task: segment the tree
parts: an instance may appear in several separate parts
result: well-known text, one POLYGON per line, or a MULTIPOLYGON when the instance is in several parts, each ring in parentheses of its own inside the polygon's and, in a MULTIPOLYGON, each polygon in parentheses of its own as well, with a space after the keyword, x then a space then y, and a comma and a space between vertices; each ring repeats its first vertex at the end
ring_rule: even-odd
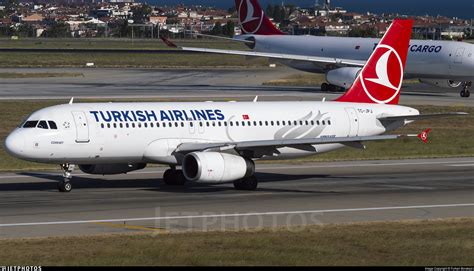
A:
POLYGON ((54 22, 51 27, 51 28, 47 30, 42 34, 46 37, 52 37, 56 38, 60 37, 62 38, 66 37, 70 37, 70 32, 69 25, 63 22, 54 22))
POLYGON ((132 21, 133 19, 134 23, 143 23, 147 21, 152 12, 152 8, 149 5, 145 4, 144 5, 138 6, 133 6, 131 10, 133 14, 132 17, 132 21))
POLYGON ((228 21, 224 27, 223 30, 223 35, 231 37, 235 36, 234 35, 235 25, 233 21, 228 21))
POLYGON ((210 33, 213 35, 221 35, 223 34, 223 30, 222 25, 218 22, 216 22, 213 28, 210 33))

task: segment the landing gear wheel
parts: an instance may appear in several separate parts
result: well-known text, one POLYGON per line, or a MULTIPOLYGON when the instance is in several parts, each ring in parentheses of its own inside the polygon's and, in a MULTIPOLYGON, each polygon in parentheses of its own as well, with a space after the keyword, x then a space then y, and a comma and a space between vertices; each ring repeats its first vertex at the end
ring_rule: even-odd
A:
POLYGON ((252 176, 248 177, 234 181, 234 188, 238 190, 244 190, 251 191, 256 190, 256 189, 258 185, 258 180, 255 176, 252 176))
POLYGON ((323 92, 327 92, 329 89, 329 84, 325 83, 322 83, 321 86, 321 91, 323 92))
POLYGON ((462 83, 463 87, 462 91, 460 92, 460 96, 463 97, 470 97, 470 89, 472 85, 472 82, 470 81, 468 82, 464 82, 462 83))
POLYGON ((165 171, 163 176, 163 180, 166 185, 175 186, 177 186, 184 185, 186 180, 182 171, 181 170, 177 170, 169 169, 165 171))
POLYGON ((64 192, 68 193, 71 192, 72 188, 72 185, 69 180, 64 180, 58 183, 58 189, 60 192, 64 192))
POLYGON ((333 84, 329 85, 328 91, 333 92, 338 92, 338 88, 339 89, 336 85, 331 85, 333 84))

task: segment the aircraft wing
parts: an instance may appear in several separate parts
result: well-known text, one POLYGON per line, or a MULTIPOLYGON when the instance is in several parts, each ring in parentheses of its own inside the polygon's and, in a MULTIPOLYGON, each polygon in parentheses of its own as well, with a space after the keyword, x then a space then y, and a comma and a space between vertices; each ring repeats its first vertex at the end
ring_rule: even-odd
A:
POLYGON ((332 58, 322 57, 317 57, 304 55, 288 54, 283 54, 271 53, 248 51, 231 50, 217 49, 201 48, 189 47, 177 47, 185 51, 209 53, 221 54, 236 55, 256 57, 265 57, 274 59, 289 60, 293 60, 313 62, 317 63, 330 64, 335 64, 339 65, 348 66, 363 67, 366 61, 347 59, 332 58))
POLYGON ((238 151, 253 150, 263 148, 267 148, 274 149, 284 147, 292 147, 302 149, 314 149, 311 145, 334 144, 338 143, 357 148, 364 148, 361 142, 371 141, 390 140, 408 137, 417 137, 420 135, 412 134, 400 134, 398 135, 387 135, 369 136, 347 137, 320 138, 300 139, 265 140, 255 141, 230 142, 214 143, 183 143, 175 150, 176 152, 187 153, 195 151, 204 151, 208 150, 217 151, 223 151, 231 149, 234 149, 238 151))

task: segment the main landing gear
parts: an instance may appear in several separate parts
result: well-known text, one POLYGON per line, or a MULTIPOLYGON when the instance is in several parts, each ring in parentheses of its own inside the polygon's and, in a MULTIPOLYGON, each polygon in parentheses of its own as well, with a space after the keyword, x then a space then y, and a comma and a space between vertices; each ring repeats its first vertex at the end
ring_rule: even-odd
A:
POLYGON ((324 92, 341 92, 345 91, 345 89, 341 87, 334 85, 326 83, 322 83, 321 86, 321 91, 324 92))
POLYGON ((182 171, 183 170, 178 170, 174 167, 172 167, 164 172, 163 176, 163 180, 166 185, 175 186, 181 186, 185 184, 186 180, 182 171))
POLYGON ((70 182, 71 177, 72 179, 72 174, 71 174, 75 167, 75 165, 71 164, 62 164, 61 167, 63 171, 63 180, 61 180, 58 184, 58 190, 61 192, 69 192, 72 190, 72 186, 70 182))
POLYGON ((472 86, 472 82, 471 81, 469 82, 463 82, 462 84, 463 88, 461 92, 460 91, 460 96, 463 97, 470 97, 470 87, 472 86))
POLYGON ((234 188, 238 190, 244 190, 251 191, 256 190, 256 189, 258 185, 258 180, 253 174, 252 176, 241 179, 234 181, 234 188))

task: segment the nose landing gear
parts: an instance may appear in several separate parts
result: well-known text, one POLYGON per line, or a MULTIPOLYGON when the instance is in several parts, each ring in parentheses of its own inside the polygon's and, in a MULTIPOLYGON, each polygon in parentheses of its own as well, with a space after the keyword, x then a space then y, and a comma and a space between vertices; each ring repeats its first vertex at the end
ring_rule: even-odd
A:
POLYGON ((472 86, 472 82, 471 81, 469 82, 464 82, 462 83, 463 87, 462 91, 460 92, 460 96, 465 98, 470 97, 470 87, 472 86))
POLYGON ((61 180, 58 184, 58 190, 61 192, 69 192, 72 190, 72 186, 70 182, 71 177, 72 179, 72 174, 71 174, 75 167, 75 165, 71 164, 62 164, 61 167, 63 171, 63 180, 61 180))

